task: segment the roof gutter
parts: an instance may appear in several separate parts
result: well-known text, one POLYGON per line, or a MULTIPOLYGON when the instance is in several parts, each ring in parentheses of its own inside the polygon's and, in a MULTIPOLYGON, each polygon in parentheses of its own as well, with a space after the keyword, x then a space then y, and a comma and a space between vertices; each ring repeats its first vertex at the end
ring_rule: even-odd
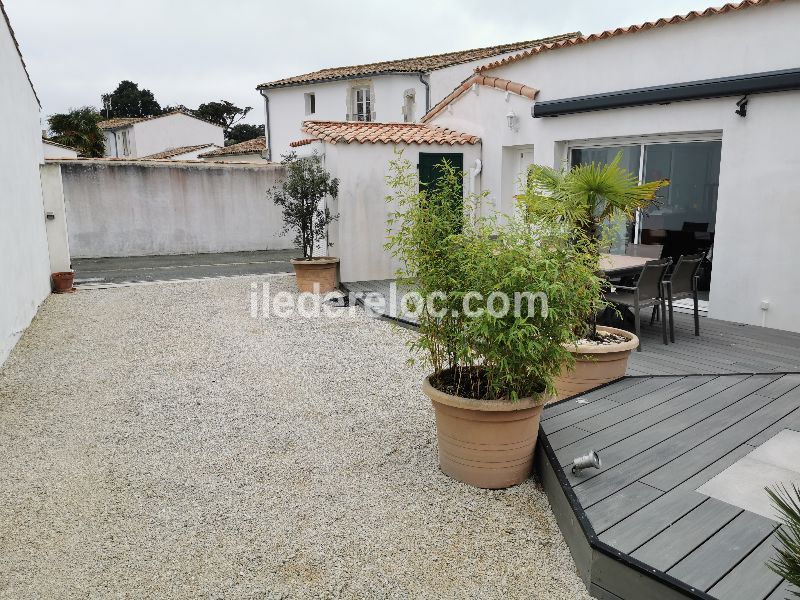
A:
POLYGON ((268 161, 272 161, 272 150, 271 135, 270 120, 269 99, 265 89, 258 89, 264 99, 265 121, 265 134, 266 138, 265 155, 265 159, 268 161))
POLYGON ((330 82, 346 80, 363 79, 375 76, 393 75, 410 76, 425 75, 426 71, 403 71, 386 70, 382 71, 370 72, 321 78, 319 79, 311 79, 307 80, 274 84, 268 83, 258 85, 256 89, 263 93, 264 90, 275 89, 290 87, 298 87, 322 84, 330 82))

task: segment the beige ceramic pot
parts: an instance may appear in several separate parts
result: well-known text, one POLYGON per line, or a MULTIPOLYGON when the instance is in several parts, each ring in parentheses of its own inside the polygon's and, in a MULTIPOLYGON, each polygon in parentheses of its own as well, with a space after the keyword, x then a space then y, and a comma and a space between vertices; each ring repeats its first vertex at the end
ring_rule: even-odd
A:
POLYGON ((307 292, 324 294, 335 290, 337 286, 337 274, 339 262, 339 258, 333 257, 316 257, 309 260, 301 259, 293 259, 291 260, 296 276, 298 290, 301 292, 307 292))
POLYGON ((628 341, 617 344, 600 346, 589 344, 578 344, 568 347, 575 358, 574 369, 570 370, 564 369, 554 383, 557 393, 558 400, 573 396, 623 377, 625 374, 630 353, 640 344, 637 336, 629 332, 615 328, 598 325, 597 330, 615 334, 625 337, 628 341))
POLYGON ((423 384, 423 391, 432 401, 435 411, 440 469, 450 477, 473 486, 490 489, 501 489, 522 483, 530 476, 542 409, 546 399, 544 395, 515 402, 474 400, 451 395, 435 389, 427 377, 423 384))

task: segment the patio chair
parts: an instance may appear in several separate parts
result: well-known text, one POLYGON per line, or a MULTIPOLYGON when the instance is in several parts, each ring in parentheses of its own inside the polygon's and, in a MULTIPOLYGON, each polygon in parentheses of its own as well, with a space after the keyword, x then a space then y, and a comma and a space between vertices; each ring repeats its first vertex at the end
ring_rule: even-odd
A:
MULTIPOLYGON (((666 308, 663 283, 667 270, 672 263, 671 259, 667 258, 647 262, 634 286, 615 286, 614 291, 605 295, 606 300, 614 304, 621 305, 631 308, 634 314, 635 332, 640 339, 640 344, 636 351, 641 351, 642 347, 641 338, 641 327, 640 310, 644 308, 661 306, 661 314, 666 314, 666 308)), ((664 344, 668 344, 666 318, 661 319, 663 340, 664 344)))
POLYGON ((699 336, 698 282, 699 278, 698 271, 705 258, 705 252, 696 254, 680 256, 670 276, 664 282, 664 295, 667 300, 669 312, 670 341, 675 342, 673 311, 673 300, 692 297, 694 306, 693 305, 695 336, 699 336))

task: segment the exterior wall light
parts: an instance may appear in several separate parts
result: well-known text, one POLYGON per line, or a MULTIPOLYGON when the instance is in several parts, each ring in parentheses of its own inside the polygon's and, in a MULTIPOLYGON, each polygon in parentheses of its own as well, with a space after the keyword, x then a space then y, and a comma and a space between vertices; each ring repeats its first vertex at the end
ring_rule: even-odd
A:
POLYGON ((506 114, 506 118, 509 129, 515 129, 518 121, 518 117, 515 112, 512 110, 506 114))

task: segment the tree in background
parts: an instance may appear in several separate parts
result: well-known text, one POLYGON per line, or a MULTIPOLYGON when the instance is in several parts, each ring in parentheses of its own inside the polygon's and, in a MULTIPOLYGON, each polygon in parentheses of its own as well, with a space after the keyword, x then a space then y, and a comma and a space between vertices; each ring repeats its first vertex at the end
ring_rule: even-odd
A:
POLYGON ((256 125, 240 123, 239 124, 233 125, 228 132, 225 142, 226 146, 239 143, 256 138, 265 136, 265 125, 256 125))
POLYGON ((144 117, 161 114, 162 110, 151 91, 146 89, 139 89, 138 84, 128 80, 122 80, 113 92, 102 95, 103 109, 103 115, 107 118, 144 117))
POLYGON ((70 109, 69 113, 53 114, 48 119, 48 123, 51 134, 51 139, 55 142, 76 148, 83 155, 87 157, 103 157, 105 149, 105 135, 97 124, 104 118, 92 107, 87 106, 77 109, 70 109))
POLYGON ((225 136, 227 138, 232 127, 244 118, 253 107, 240 108, 225 99, 218 102, 214 101, 202 104, 195 110, 191 111, 194 116, 219 125, 223 127, 225 136))

